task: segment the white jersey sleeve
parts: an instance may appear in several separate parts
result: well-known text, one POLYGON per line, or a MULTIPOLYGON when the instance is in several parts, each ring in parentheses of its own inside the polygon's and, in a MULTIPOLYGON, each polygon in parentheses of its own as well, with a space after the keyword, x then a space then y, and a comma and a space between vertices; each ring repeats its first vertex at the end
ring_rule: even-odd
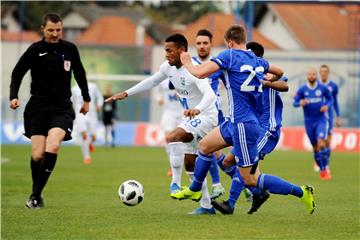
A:
POLYGON ((125 91, 128 95, 129 96, 142 92, 149 90, 154 87, 158 85, 167 78, 167 75, 165 70, 164 72, 164 67, 166 67, 165 63, 167 64, 167 62, 165 62, 160 66, 160 70, 153 75, 145 79, 139 83, 135 85, 129 89, 125 91))
POLYGON ((208 79, 199 79, 195 78, 195 83, 198 87, 203 96, 200 102, 195 107, 196 110, 197 108, 201 112, 205 109, 211 104, 212 104, 216 101, 216 97, 210 85, 207 80, 208 79))

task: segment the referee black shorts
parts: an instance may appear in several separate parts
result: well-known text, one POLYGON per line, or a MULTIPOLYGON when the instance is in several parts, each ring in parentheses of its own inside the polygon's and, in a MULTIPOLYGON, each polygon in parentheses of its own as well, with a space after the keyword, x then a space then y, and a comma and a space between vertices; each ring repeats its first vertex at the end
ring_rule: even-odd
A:
POLYGON ((66 133, 63 141, 67 141, 72 139, 71 134, 73 127, 73 122, 75 118, 75 113, 73 109, 72 104, 70 100, 62 101, 47 101, 43 99, 37 99, 32 97, 28 103, 25 108, 24 115, 24 125, 25 131, 24 135, 29 138, 34 135, 38 135, 47 136, 50 129, 57 127, 63 129, 66 133))

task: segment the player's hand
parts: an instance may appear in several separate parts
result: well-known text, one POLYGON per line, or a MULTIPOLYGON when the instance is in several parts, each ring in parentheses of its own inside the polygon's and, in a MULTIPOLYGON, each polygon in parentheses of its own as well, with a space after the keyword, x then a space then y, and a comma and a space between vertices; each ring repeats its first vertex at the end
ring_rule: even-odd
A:
POLYGON ((106 99, 105 102, 108 103, 118 100, 122 100, 128 97, 128 94, 125 92, 122 92, 118 93, 114 95, 113 96, 106 99))
POLYGON ((337 117, 335 122, 336 126, 337 127, 341 127, 342 125, 342 119, 338 117, 337 117))
POLYGON ((320 112, 324 112, 323 113, 328 111, 328 107, 329 106, 325 105, 320 108, 320 112))
POLYGON ((271 83, 271 81, 267 80, 263 80, 262 83, 263 86, 270 87, 271 83))
POLYGON ((16 99, 12 99, 10 102, 10 108, 13 109, 17 109, 20 105, 19 99, 15 98, 16 99))
POLYGON ((302 106, 302 107, 308 104, 310 102, 306 99, 302 99, 300 102, 300 106, 302 106))
POLYGON ((158 100, 158 104, 159 106, 163 106, 164 105, 164 101, 165 100, 162 99, 158 100))
POLYGON ((187 109, 189 110, 185 110, 184 113, 185 116, 190 118, 191 119, 195 117, 196 115, 200 114, 200 110, 196 109, 187 109))
POLYGON ((191 60, 191 55, 187 52, 182 52, 180 56, 180 59, 183 65, 187 65, 192 63, 191 60))
POLYGON ((84 116, 89 110, 89 102, 84 101, 82 106, 80 110, 80 114, 81 112, 84 116))

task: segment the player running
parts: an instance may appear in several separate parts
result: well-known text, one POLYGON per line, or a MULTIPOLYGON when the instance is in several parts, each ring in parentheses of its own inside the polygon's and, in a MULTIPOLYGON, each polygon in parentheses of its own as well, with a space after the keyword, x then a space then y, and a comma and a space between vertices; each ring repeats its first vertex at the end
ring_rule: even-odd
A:
POLYGON ((325 180, 331 180, 331 175, 326 167, 328 164, 328 152, 326 148, 326 142, 328 131, 329 120, 328 119, 328 110, 333 106, 333 100, 330 91, 322 84, 317 79, 317 72, 314 68, 308 69, 307 77, 308 83, 299 88, 294 98, 293 107, 303 107, 306 132, 313 147, 315 161, 320 168, 320 179, 325 180))
MULTIPOLYGON (((277 144, 280 138, 280 129, 282 125, 282 118, 283 104, 280 96, 280 92, 288 91, 287 78, 283 77, 280 80, 272 82, 264 79, 260 88, 262 93, 257 105, 257 113, 261 129, 258 144, 259 159, 264 160, 265 156, 273 151, 277 144)), ((234 208, 230 208, 228 202, 237 201, 240 195, 239 191, 236 187, 236 181, 230 190, 230 195, 227 201, 221 202, 212 202, 213 206, 223 214, 231 214, 234 212, 234 208)), ((252 198, 252 206, 248 213, 249 214, 256 212, 261 205, 269 198, 270 194, 266 191, 262 191, 258 188, 252 188, 251 194, 252 198)), ((218 161, 219 165, 229 176, 233 177, 236 172, 236 162, 233 154, 230 153, 223 161, 218 161)), ((263 57, 264 53, 264 49, 262 45, 256 42, 250 42, 246 44, 246 48, 251 50, 257 57, 263 57)))
POLYGON ((88 85, 90 97, 93 101, 90 102, 89 111, 86 115, 80 114, 79 110, 80 110, 83 103, 83 100, 80 88, 76 85, 73 86, 71 90, 72 94, 72 100, 74 107, 76 115, 74 123, 74 129, 79 133, 80 137, 80 144, 83 156, 83 163, 90 164, 92 161, 90 152, 94 151, 94 143, 96 139, 96 131, 98 123, 98 113, 102 108, 104 100, 102 95, 95 83, 88 82, 88 85))
MULTIPOLYGON (((220 69, 224 70, 226 82, 226 88, 228 92, 230 121, 224 122, 221 126, 214 129, 200 141, 199 154, 195 164, 194 180, 189 187, 171 196, 177 199, 187 199, 198 200, 201 196, 200 189, 211 164, 214 152, 232 144, 233 148, 232 152, 235 156, 239 170, 235 175, 232 182, 237 182, 237 186, 238 192, 242 190, 244 186, 251 188, 259 188, 263 191, 269 191, 270 193, 286 195, 290 194, 299 197, 305 204, 310 214, 314 212, 315 205, 313 199, 313 188, 305 185, 301 187, 290 183, 278 177, 261 173, 258 166, 258 152, 257 147, 260 134, 258 127, 258 122, 256 114, 256 103, 259 96, 259 89, 264 73, 268 72, 275 75, 271 80, 279 79, 283 73, 281 69, 269 64, 266 60, 256 57, 254 53, 246 50, 246 36, 244 28, 235 24, 227 30, 224 37, 229 49, 221 52, 216 58, 212 58, 211 61, 198 65, 193 65, 189 53, 182 53, 181 60, 188 71, 195 76, 202 78, 206 77, 220 69)), ((229 202, 230 208, 234 207, 233 202, 229 202)))
MULTIPOLYGON (((186 70, 180 60, 180 54, 187 51, 188 44, 186 38, 180 34, 175 34, 168 37, 165 41, 165 49, 167 61, 160 66, 160 70, 150 77, 146 79, 127 90, 119 93, 106 100, 108 102, 116 100, 122 100, 130 96, 150 89, 158 85, 163 81, 168 78, 178 95, 182 104, 186 108, 184 114, 187 119, 177 126, 177 128, 169 133, 166 140, 169 145, 171 158, 176 157, 175 161, 181 161, 180 157, 183 152, 185 153, 184 161, 187 174, 193 179, 194 162, 197 156, 198 146, 198 142, 218 124, 218 112, 216 106, 216 97, 209 84, 205 81, 195 77, 186 70), (183 150, 183 143, 185 143, 185 149, 183 150)), ((200 187, 202 194, 197 200, 201 199, 199 207, 189 214, 215 214, 215 210, 212 205, 205 180, 200 187)))
MULTIPOLYGON (((175 90, 170 88, 170 80, 165 81, 161 82, 157 89, 156 94, 156 98, 159 105, 163 107, 163 112, 161 118, 160 126, 165 134, 165 138, 184 120, 183 111, 179 98, 175 90)), ((184 153, 179 151, 176 156, 171 156, 170 151, 171 148, 168 142, 165 147, 167 155, 168 155, 171 169, 169 176, 172 176, 172 180, 170 186, 170 193, 173 193, 179 191, 181 186, 181 178, 183 165, 184 153)), ((183 150, 182 146, 179 150, 183 150)))
MULTIPOLYGON (((331 145, 330 147, 332 133, 333 125, 334 115, 333 111, 335 110, 336 118, 336 122, 335 120, 336 127, 341 127, 342 123, 340 116, 340 113, 338 101, 338 88, 337 84, 333 81, 329 79, 329 74, 330 70, 328 66, 323 64, 320 68, 320 79, 322 84, 325 85, 330 92, 333 98, 333 105, 328 109, 329 119, 328 137, 325 141, 326 145, 325 152, 326 150, 326 156, 328 164, 326 167, 330 177, 331 177, 330 172, 330 167, 329 165, 331 153, 331 145)), ((316 165, 316 171, 318 171, 321 169, 316 165)))
MULTIPOLYGON (((211 56, 210 54, 212 46, 212 40, 213 36, 211 32, 206 29, 202 29, 197 32, 197 35, 195 40, 196 44, 197 56, 193 56, 193 58, 196 62, 200 64, 210 60, 211 56)), ((225 190, 220 181, 220 178, 217 161, 222 161, 225 157, 221 150, 220 151, 215 152, 216 159, 215 157, 209 170, 212 180, 211 199, 215 199, 224 194, 225 190)), ((221 97, 219 92, 220 84, 220 79, 224 81, 224 76, 222 71, 218 71, 208 76, 209 83, 214 92, 217 97, 216 105, 218 110, 218 123, 219 125, 225 121, 224 116, 221 107, 221 97)))

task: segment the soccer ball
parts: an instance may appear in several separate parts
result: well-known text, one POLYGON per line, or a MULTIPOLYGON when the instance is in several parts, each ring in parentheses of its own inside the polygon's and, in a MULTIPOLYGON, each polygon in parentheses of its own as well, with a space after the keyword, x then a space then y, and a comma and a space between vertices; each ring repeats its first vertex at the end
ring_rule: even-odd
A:
POLYGON ((144 189, 142 185, 138 181, 134 180, 127 180, 121 184, 118 190, 118 195, 121 200, 125 205, 130 206, 134 206, 138 204, 143 201, 144 195, 144 189))

